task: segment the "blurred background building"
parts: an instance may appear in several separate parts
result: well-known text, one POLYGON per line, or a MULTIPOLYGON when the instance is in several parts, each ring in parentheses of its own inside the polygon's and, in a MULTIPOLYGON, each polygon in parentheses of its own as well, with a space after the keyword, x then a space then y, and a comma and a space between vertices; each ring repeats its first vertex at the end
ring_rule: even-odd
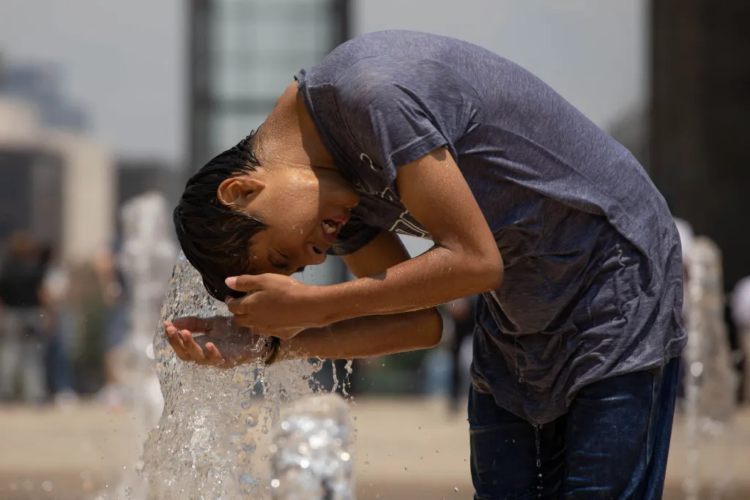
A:
POLYGON ((91 257, 111 237, 114 217, 113 178, 113 160, 108 149, 86 136, 86 116, 80 107, 70 103, 60 91, 60 72, 51 66, 37 65, 16 66, 4 63, 0 70, 0 184, 2 191, 2 212, 0 224, 0 241, 6 240, 13 231, 26 230, 40 241, 60 247, 62 256, 66 260, 81 261, 91 257))

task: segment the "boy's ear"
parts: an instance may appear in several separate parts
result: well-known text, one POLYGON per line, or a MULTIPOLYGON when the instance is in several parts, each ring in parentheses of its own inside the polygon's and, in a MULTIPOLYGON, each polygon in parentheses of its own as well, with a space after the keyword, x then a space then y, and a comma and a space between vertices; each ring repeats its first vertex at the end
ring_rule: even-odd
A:
POLYGON ((244 208, 266 187, 264 182, 249 175, 241 175, 226 179, 220 184, 217 190, 217 197, 222 204, 232 207, 244 208))

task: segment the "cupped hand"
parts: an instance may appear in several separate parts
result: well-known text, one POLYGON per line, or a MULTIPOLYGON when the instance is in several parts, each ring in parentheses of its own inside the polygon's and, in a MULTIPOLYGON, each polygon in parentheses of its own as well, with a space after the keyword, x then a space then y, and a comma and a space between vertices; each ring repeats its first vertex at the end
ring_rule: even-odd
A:
POLYGON ((264 336, 273 336, 282 339, 289 339, 303 330, 324 325, 322 321, 323 315, 318 303, 314 299, 314 288, 290 277, 276 274, 263 274, 261 275, 245 275, 227 279, 226 283, 232 289, 247 293, 245 297, 228 299, 227 306, 232 313, 236 324, 251 329, 254 333, 264 336))
POLYGON ((236 325, 231 317, 214 316, 208 318, 186 317, 176 319, 172 322, 164 321, 165 333, 172 348, 181 360, 203 365, 224 368, 230 368, 259 359, 264 359, 267 355, 266 341, 257 335, 253 335, 248 329, 236 325))

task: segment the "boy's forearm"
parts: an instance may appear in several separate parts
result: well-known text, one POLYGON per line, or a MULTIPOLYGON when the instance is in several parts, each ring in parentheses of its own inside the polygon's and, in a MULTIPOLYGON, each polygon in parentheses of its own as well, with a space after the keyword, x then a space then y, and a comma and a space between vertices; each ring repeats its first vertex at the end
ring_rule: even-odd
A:
MULTIPOLYGON (((399 168, 396 180, 400 200, 408 211, 431 235, 436 247, 420 256, 389 267, 382 276, 361 279, 317 290, 315 304, 322 309, 317 314, 321 326, 339 320, 362 316, 396 314, 437 306, 455 299, 493 290, 501 285, 503 274, 503 262, 494 236, 481 209, 455 161, 446 148, 440 147, 416 160, 399 168)), ((356 263, 358 251, 348 257, 356 263)))
POLYGON ((335 323, 327 327, 309 329, 288 340, 283 341, 278 359, 282 360, 312 358, 331 359, 346 359, 363 358, 429 348, 437 344, 440 340, 442 332, 442 319, 435 309, 424 310, 387 316, 373 316, 356 318, 335 323))
POLYGON ((490 256, 463 254, 438 247, 418 257, 392 267, 380 276, 366 278, 331 286, 319 287, 317 291, 316 304, 320 309, 324 323, 340 321, 361 316, 397 314, 436 306, 456 299, 490 291, 499 287, 502 280, 502 260, 499 253, 490 256))

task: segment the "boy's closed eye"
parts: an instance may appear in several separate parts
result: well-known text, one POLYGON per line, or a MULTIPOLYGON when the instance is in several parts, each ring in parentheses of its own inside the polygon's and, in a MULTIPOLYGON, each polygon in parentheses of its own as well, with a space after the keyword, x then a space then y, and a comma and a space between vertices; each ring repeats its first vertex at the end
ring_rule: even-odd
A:
MULTIPOLYGON (((291 271, 290 260, 287 255, 282 252, 277 250, 269 256, 269 263, 275 268, 285 274, 293 274, 291 271)), ((304 271, 305 265, 297 269, 294 273, 300 273, 304 271)))

